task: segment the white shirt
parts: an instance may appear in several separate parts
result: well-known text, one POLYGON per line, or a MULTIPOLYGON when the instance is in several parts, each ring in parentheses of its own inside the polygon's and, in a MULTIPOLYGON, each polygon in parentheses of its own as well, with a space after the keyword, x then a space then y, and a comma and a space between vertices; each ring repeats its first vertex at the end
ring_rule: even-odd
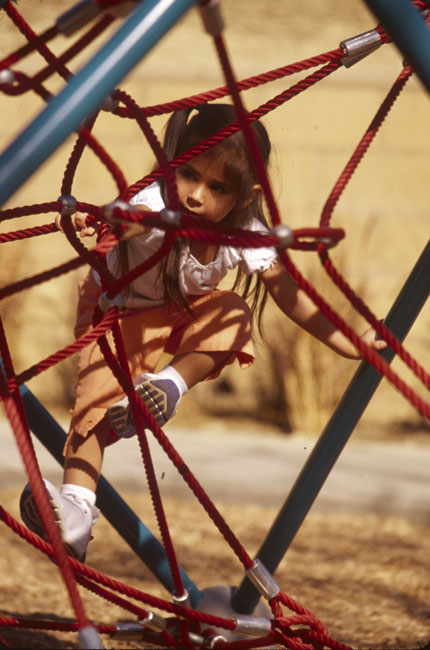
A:
MULTIPOLYGON (((219 246, 214 260, 207 264, 200 263, 192 254, 187 244, 180 254, 179 269, 179 284, 183 295, 201 295, 213 291, 229 271, 239 266, 242 272, 247 275, 264 272, 278 259, 275 247, 251 248, 239 248, 223 245, 219 246)), ((159 274, 160 265, 158 264, 134 281, 123 306, 129 308, 144 308, 157 306, 164 303, 164 289, 162 279, 159 274)), ((161 229, 153 228, 147 232, 127 240, 128 260, 130 270, 145 261, 160 248, 165 232, 161 229)), ((129 203, 133 205, 144 205, 152 211, 158 212, 165 207, 159 184, 155 182, 135 195, 129 203)), ((114 275, 118 275, 118 247, 107 253, 107 266, 114 275)), ((247 229, 255 232, 268 233, 267 228, 254 218, 247 229)))

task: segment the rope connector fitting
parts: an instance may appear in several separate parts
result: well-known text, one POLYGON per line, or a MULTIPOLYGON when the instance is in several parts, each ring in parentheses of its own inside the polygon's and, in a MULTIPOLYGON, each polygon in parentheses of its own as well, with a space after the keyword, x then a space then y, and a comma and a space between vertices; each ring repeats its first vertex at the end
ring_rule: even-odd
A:
POLYGON ((212 36, 221 36, 225 26, 220 6, 220 0, 208 0, 210 1, 200 3, 199 8, 203 25, 207 33, 212 36))
POLYGON ((271 631, 271 620, 267 618, 236 614, 230 618, 236 626, 234 631, 238 634, 255 636, 260 637, 267 636, 271 631))
POLYGON ((288 247, 294 243, 294 234, 291 228, 284 224, 280 224, 273 227, 270 234, 274 235, 278 240, 278 244, 277 249, 284 249, 288 247))
POLYGON ((218 635, 211 636, 207 638, 206 642, 204 647, 211 649, 216 648, 216 644, 220 641, 223 642, 227 642, 227 638, 223 636, 218 634, 218 635))
POLYGON ((9 85, 13 85, 16 79, 16 77, 13 71, 8 68, 6 68, 0 71, 0 85, 6 84, 9 85))
POLYGON ((119 104, 119 100, 115 98, 114 98, 112 94, 107 95, 104 99, 100 105, 100 109, 106 112, 112 112, 116 110, 118 108, 119 104))
POLYGON ((80 647, 86 650, 95 649, 103 649, 102 643, 96 628, 90 625, 88 625, 79 629, 79 637, 80 647))
POLYGON ((338 240, 332 238, 326 237, 321 237, 316 239, 317 244, 323 244, 327 249, 334 248, 339 243, 338 240))
POLYGON ((173 593, 172 596, 172 600, 174 604, 189 608, 191 608, 191 605, 189 593, 184 587, 184 590, 182 594, 178 596, 177 594, 173 593))
POLYGON ((107 297, 107 292, 103 292, 99 297, 98 301, 98 305, 103 313, 107 313, 113 306, 118 310, 121 308, 123 302, 123 298, 121 294, 117 294, 112 298, 107 297))
POLYGON ((165 223, 170 225, 179 226, 181 222, 181 214, 179 211, 175 211, 168 208, 164 208, 159 212, 160 216, 160 219, 165 223))
POLYGON ((63 205, 59 213, 63 216, 71 216, 76 212, 77 208, 77 201, 75 197, 71 195, 60 195, 57 200, 63 205))
POLYGON ((119 623, 115 624, 116 630, 113 637, 123 640, 139 640, 142 638, 143 626, 141 623, 129 622, 131 623, 119 623))
POLYGON ((101 4, 92 0, 83 0, 59 16, 56 22, 56 25, 59 31, 66 36, 71 36, 76 31, 83 27, 99 15, 103 11, 101 4))
POLYGON ((380 34, 374 29, 344 40, 340 44, 340 46, 346 55, 340 60, 343 65, 348 68, 350 67, 373 52, 381 46, 382 42, 380 34))
POLYGON ((117 199, 112 202, 104 206, 103 211, 105 218, 111 223, 121 223, 124 221, 115 217, 114 212, 115 209, 118 208, 124 211, 130 211, 134 212, 136 211, 135 207, 124 201, 125 200, 117 199))
POLYGON ((165 619, 161 616, 150 611, 146 617, 140 621, 143 625, 147 628, 157 632, 163 632, 167 627, 167 623, 165 619))
POLYGON ((252 567, 246 570, 246 574, 256 588, 262 596, 269 600, 277 596, 280 592, 280 588, 268 570, 260 560, 259 558, 256 558, 253 563, 252 567))

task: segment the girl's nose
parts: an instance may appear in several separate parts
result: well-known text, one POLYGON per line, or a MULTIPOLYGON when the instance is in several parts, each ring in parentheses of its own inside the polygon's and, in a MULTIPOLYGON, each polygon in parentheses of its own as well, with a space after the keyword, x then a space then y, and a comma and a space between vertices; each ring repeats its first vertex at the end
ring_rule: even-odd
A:
POLYGON ((200 205, 202 205, 204 201, 204 189, 203 184, 197 184, 193 186, 188 195, 188 199, 194 203, 200 205))

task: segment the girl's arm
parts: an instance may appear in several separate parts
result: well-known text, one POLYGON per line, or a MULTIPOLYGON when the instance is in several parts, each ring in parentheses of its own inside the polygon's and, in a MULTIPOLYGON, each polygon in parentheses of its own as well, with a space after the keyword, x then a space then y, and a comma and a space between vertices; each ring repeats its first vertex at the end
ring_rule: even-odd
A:
MULTIPOLYGON (((76 212, 71 217, 71 222, 75 231, 79 232, 81 238, 91 236, 97 233, 98 227, 87 226, 85 222, 87 215, 86 213, 76 212)), ((148 228, 138 223, 129 223, 126 230, 120 235, 120 240, 124 241, 147 232, 148 228)), ((61 214, 56 216, 55 221, 58 230, 63 231, 61 224, 61 214)), ((147 212, 151 212, 153 211, 143 205, 137 205, 136 208, 147 212)), ((112 227, 115 225, 112 221, 112 227)))
MULTIPOLYGON (((353 359, 360 359, 361 355, 349 339, 328 320, 303 290, 299 288, 280 262, 278 262, 260 275, 266 287, 280 309, 291 319, 309 333, 342 356, 353 359)), ((376 349, 380 350, 386 347, 385 341, 377 340, 375 331, 371 328, 362 335, 362 340, 376 349)))

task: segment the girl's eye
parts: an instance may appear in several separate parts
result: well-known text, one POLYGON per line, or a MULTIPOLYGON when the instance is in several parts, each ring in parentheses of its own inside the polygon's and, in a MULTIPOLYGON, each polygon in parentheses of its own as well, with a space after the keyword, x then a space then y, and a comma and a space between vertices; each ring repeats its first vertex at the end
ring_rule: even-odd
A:
POLYGON ((228 193, 226 188, 222 185, 217 183, 213 183, 211 187, 212 191, 213 191, 216 193, 224 195, 228 193))
POLYGON ((189 179, 194 179, 195 177, 195 173, 191 169, 184 167, 186 168, 180 168, 178 169, 178 173, 182 178, 189 179))

